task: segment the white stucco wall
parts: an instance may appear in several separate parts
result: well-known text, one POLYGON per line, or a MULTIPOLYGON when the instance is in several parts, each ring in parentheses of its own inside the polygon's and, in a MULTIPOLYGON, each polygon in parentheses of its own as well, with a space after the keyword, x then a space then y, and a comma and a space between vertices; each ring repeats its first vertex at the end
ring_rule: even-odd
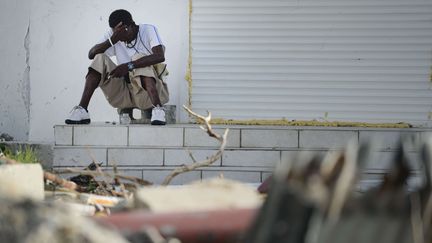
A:
POLYGON ((26 56, 27 52, 25 47, 26 39, 29 23, 30 9, 29 0, 1 0, 0 4, 0 52, 2 57, 0 60, 0 133, 7 133, 18 140, 27 140, 29 129, 29 105, 30 105, 28 69, 26 62, 26 56))
MULTIPOLYGON (((91 0, 60 1, 46 0, 29 0, 31 8, 30 15, 30 85, 31 89, 30 124, 29 140, 49 142, 53 140, 53 124, 63 124, 65 118, 73 107, 79 103, 84 84, 87 68, 90 62, 87 57, 88 51, 103 35, 108 29, 108 16, 113 10, 121 8, 130 11, 136 23, 150 23, 157 26, 162 39, 167 48, 166 53, 166 62, 170 71, 170 75, 167 81, 170 89, 170 103, 179 106, 185 102, 187 91, 187 85, 184 79, 187 69, 188 47, 188 0, 91 0)), ((89 107, 92 122, 103 121, 117 121, 118 117, 115 109, 108 104, 99 88, 95 93, 89 107)), ((25 65, 25 58, 22 65, 15 73, 16 79, 21 78, 25 65)), ((23 47, 24 33, 16 33, 19 44, 23 47)), ((17 20, 26 24, 29 19, 20 19, 13 16, 12 27, 17 20)), ((5 76, 2 71, 1 77, 5 76)))

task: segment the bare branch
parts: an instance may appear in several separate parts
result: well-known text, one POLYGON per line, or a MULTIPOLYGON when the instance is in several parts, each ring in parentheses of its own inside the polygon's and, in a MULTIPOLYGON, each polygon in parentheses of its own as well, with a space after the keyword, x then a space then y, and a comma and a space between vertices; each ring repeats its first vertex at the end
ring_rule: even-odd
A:
POLYGON ((51 181, 60 186, 66 188, 70 190, 76 191, 80 191, 80 186, 79 186, 75 183, 71 181, 61 178, 56 175, 49 172, 44 171, 44 179, 51 181))
POLYGON ((227 137, 229 129, 225 129, 225 133, 221 136, 213 131, 210 124, 211 118, 211 114, 209 111, 207 117, 204 117, 192 111, 185 106, 182 107, 190 114, 202 122, 204 122, 204 126, 201 126, 202 129, 206 131, 209 136, 215 138, 220 142, 220 146, 218 151, 213 155, 207 159, 203 161, 197 162, 190 151, 188 150, 189 154, 192 159, 194 163, 190 164, 184 164, 180 167, 177 168, 170 174, 164 179, 162 185, 168 185, 172 180, 176 176, 180 174, 194 170, 201 167, 205 167, 209 166, 216 161, 222 156, 224 149, 226 145, 227 137))
POLYGON ((223 137, 213 131, 210 124, 211 117, 211 113, 207 111, 208 114, 207 117, 202 116, 194 112, 187 107, 183 105, 183 107, 184 109, 198 120, 204 123, 205 127, 203 126, 200 127, 207 132, 210 137, 212 137, 216 138, 220 142, 222 142, 223 137))

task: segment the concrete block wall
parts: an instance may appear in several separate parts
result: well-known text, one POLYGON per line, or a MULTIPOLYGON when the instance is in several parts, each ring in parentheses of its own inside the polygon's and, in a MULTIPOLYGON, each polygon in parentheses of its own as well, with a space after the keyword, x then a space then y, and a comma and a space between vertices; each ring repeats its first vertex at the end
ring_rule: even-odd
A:
MULTIPOLYGON (((194 162, 189 153, 198 161, 203 160, 217 152, 218 145, 215 139, 211 138, 196 125, 180 124, 157 127, 146 125, 131 125, 127 126, 103 124, 95 124, 87 126, 69 126, 63 125, 55 126, 54 168, 73 167, 82 167, 88 165, 93 160, 100 161, 107 170, 112 170, 113 166, 117 166, 122 173, 139 177, 157 184, 162 182, 165 176, 178 166, 194 162)), ((380 144, 374 152, 376 156, 369 163, 365 172, 372 177, 385 171, 397 151, 397 141, 400 136, 410 136, 416 141, 423 139, 431 132, 426 129, 383 129, 349 128, 297 127, 258 126, 230 126, 227 145, 222 157, 211 166, 181 175, 172 182, 176 184, 182 184, 197 180, 221 175, 225 177, 251 183, 260 183, 268 177, 276 166, 281 163, 290 163, 294 155, 299 152, 325 153, 342 149, 351 140, 359 142, 372 140, 380 144)), ((413 168, 419 171, 418 160, 418 153, 413 146, 410 155, 413 161, 413 168)), ((215 131, 222 134, 226 126, 215 126, 215 131)))

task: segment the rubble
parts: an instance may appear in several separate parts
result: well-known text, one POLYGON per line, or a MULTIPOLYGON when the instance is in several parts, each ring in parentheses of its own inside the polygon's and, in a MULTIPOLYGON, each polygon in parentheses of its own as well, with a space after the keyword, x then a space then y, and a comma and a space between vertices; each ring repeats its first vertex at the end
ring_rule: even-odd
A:
MULTIPOLYGON (((78 174, 67 180, 44 170, 38 164, 24 165, 1 154, 0 159, 5 165, 0 165, 0 242, 126 242, 171 243, 186 242, 191 243, 206 242, 289 243, 348 242, 430 242, 432 238, 432 139, 420 145, 424 184, 408 190, 406 184, 412 173, 408 152, 414 147, 401 140, 398 153, 387 173, 375 188, 366 188, 359 192, 357 187, 361 172, 375 149, 370 143, 360 144, 351 143, 342 151, 334 151, 324 156, 320 154, 297 155, 288 163, 280 164, 271 177, 257 189, 236 181, 219 178, 200 181, 181 186, 155 186, 143 179, 120 175, 115 165, 112 173, 104 172, 96 160, 84 169, 68 168, 61 172, 78 174)), ((201 167, 210 165, 221 157, 225 147, 228 130, 222 135, 213 132, 210 125, 211 113, 206 118, 184 108, 204 124, 203 129, 220 143, 219 151, 202 162, 197 161, 190 155, 194 163, 180 166, 165 178, 163 185, 168 185, 175 176, 201 167)))
POLYGON ((70 208, 52 203, 43 203, 30 200, 13 200, 2 197, 0 199, 0 242, 35 243, 55 242, 70 243, 80 243, 84 242, 91 243, 127 243, 128 241, 111 229, 100 226, 88 218, 76 215, 70 208))
POLYGON ((138 189, 134 196, 134 202, 135 208, 145 208, 155 213, 200 211, 229 209, 250 208, 258 208, 262 202, 262 198, 255 188, 246 185, 242 183, 226 179, 214 178, 193 183, 179 187, 147 187, 138 189))
POLYGON ((44 200, 44 189, 43 172, 42 168, 40 164, 14 164, 12 165, 6 164, 4 165, 0 165, 0 195, 6 195, 10 198, 17 199, 24 198, 36 200, 44 200))
POLYGON ((300 242, 311 243, 368 242, 372 243, 403 242, 430 242, 432 238, 432 182, 431 178, 432 152, 432 140, 421 145, 424 184, 419 187, 408 191, 406 186, 407 180, 410 176, 410 169, 408 155, 409 149, 406 142, 401 140, 397 155, 394 159, 389 171, 378 186, 360 194, 356 193, 355 186, 359 179, 363 167, 369 159, 373 148, 368 144, 357 145, 352 143, 348 145, 344 152, 328 155, 323 158, 317 155, 304 160, 299 157, 295 158, 292 166, 282 166, 277 169, 270 181, 269 194, 254 223, 250 228, 244 242, 253 243, 296 243, 300 242))
POLYGON ((2 133, 1 135, 0 133, 0 141, 13 141, 14 139, 13 137, 6 133, 2 133))

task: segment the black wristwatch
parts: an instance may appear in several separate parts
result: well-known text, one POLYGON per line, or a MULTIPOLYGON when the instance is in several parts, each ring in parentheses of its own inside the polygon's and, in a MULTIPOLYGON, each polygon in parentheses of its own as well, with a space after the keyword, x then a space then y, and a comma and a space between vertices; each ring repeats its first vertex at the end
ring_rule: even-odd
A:
POLYGON ((127 65, 129 71, 132 71, 135 67, 133 63, 131 62, 130 61, 127 65))

